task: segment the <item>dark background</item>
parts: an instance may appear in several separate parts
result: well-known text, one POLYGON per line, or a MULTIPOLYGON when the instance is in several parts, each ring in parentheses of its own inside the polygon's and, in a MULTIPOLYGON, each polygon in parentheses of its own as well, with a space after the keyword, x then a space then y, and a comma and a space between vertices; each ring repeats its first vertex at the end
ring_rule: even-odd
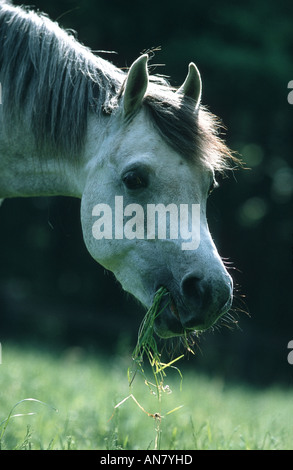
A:
MULTIPOLYGON (((244 380, 257 385, 266 385, 276 382, 288 385, 293 384, 293 367, 287 363, 287 343, 293 339, 292 303, 293 187, 292 148, 293 106, 288 103, 288 82, 293 79, 293 4, 291 0, 225 1, 178 1, 64 0, 38 0, 33 4, 66 28, 74 28, 80 41, 94 50, 116 51, 117 54, 101 55, 120 67, 130 66, 142 51, 161 45, 152 62, 166 65, 155 70, 170 76, 172 85, 179 86, 185 78, 189 61, 194 61, 201 71, 203 82, 203 101, 213 113, 221 117, 227 128, 226 141, 231 148, 239 153, 250 169, 238 171, 222 182, 207 204, 211 232, 221 255, 234 263, 231 271, 235 284, 235 307, 238 311, 239 329, 207 332, 200 342, 201 352, 186 363, 195 369, 224 376, 227 380, 244 380)), ((83 243, 79 215, 79 201, 68 198, 31 198, 5 201, 1 209, 0 256, 0 342, 11 341, 53 348, 76 346, 109 354, 130 352, 134 346, 138 328, 144 312, 136 301, 123 292, 111 273, 107 273, 91 259, 83 243)))

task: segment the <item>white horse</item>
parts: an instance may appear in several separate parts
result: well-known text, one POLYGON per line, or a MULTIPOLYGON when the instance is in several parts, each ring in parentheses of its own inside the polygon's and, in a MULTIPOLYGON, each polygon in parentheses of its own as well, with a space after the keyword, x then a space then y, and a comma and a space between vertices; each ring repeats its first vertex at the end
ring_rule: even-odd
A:
POLYGON ((201 105, 201 79, 196 66, 191 62, 186 80, 178 90, 173 89, 164 79, 148 74, 148 57, 145 53, 137 59, 126 73, 92 53, 44 15, 0 1, 0 80, 2 88, 2 103, 0 107, 0 198, 59 195, 81 198, 81 218, 84 240, 89 252, 96 261, 114 273, 124 289, 132 294, 147 308, 152 304, 155 293, 160 286, 166 287, 172 300, 156 321, 156 332, 162 337, 171 337, 195 330, 205 330, 215 323, 232 306, 232 280, 225 268, 211 237, 206 220, 206 200, 215 184, 215 172, 229 168, 232 156, 218 136, 216 119, 201 105), (134 208, 141 207, 145 214, 150 203, 167 209, 159 215, 158 226, 163 216, 169 230, 168 207, 188 206, 189 214, 193 205, 200 208, 199 244, 193 249, 182 250, 183 236, 179 230, 178 237, 157 237, 138 236, 138 218, 134 208), (123 197, 124 205, 119 214, 113 213, 113 224, 121 223, 119 236, 93 237, 93 224, 105 214, 94 211, 99 203, 114 209, 117 196, 123 197), (132 235, 125 236, 123 224, 132 219, 132 235))

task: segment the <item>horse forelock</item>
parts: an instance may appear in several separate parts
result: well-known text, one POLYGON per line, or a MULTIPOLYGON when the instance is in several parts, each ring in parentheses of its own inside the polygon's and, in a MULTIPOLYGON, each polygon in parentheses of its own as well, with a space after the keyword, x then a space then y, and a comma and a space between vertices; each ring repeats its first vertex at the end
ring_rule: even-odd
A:
MULTIPOLYGON (((119 108, 126 74, 110 63, 93 54, 90 50, 82 45, 70 34, 43 14, 20 7, 16 7, 0 0, 0 73, 3 92, 3 102, 6 126, 14 122, 23 110, 35 137, 36 145, 42 155, 48 152, 70 158, 78 156, 82 150, 86 135, 88 116, 90 112, 100 115, 104 112, 112 114, 119 108)), ((219 124, 216 118, 202 106, 195 110, 193 100, 179 96, 166 80, 158 76, 151 75, 149 87, 144 98, 143 104, 156 128, 168 144, 189 160, 197 159, 219 171, 225 170, 233 158, 228 148, 219 136, 219 124)))
POLYGON ((223 140, 220 136, 220 132, 222 127, 219 119, 215 116, 202 105, 195 109, 193 100, 179 95, 171 89, 169 91, 161 94, 147 94, 143 102, 147 108, 156 127, 168 144, 189 161, 198 161, 216 171, 222 172, 231 167, 231 163, 236 160, 223 140))

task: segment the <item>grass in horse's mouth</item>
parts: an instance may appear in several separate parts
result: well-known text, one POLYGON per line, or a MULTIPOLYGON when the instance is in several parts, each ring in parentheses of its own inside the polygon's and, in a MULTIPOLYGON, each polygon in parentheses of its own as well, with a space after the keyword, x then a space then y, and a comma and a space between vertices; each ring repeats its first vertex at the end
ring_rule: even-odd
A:
MULTIPOLYGON (((155 320, 162 312, 166 308, 170 305, 170 307, 175 316, 179 319, 178 311, 175 304, 170 295, 169 291, 164 287, 160 287, 155 294, 153 304, 147 312, 143 320, 139 330, 137 343, 132 356, 133 360, 137 365, 139 370, 145 378, 145 383, 153 390, 154 386, 157 394, 159 398, 164 387, 163 386, 164 377, 166 376, 165 369, 169 367, 175 367, 172 365, 184 356, 183 354, 167 363, 161 362, 161 353, 159 352, 154 333, 154 326, 155 320), (155 383, 153 384, 146 378, 143 366, 145 355, 151 367, 151 368, 155 383), (164 297, 168 295, 170 299, 162 305, 163 296, 164 297)), ((181 375, 180 371, 176 368, 180 375, 181 375)))
MULTIPOLYGON (((128 374, 129 388, 131 385, 138 371, 143 377, 145 382, 152 394, 157 395, 158 401, 161 401, 162 392, 171 393, 169 385, 164 385, 164 379, 166 375, 166 369, 170 367, 177 370, 181 378, 182 385, 182 375, 180 370, 173 364, 185 356, 183 354, 167 363, 161 362, 161 353, 159 352, 154 332, 154 326, 155 320, 162 312, 165 308, 169 306, 175 316, 179 318, 178 311, 169 291, 164 287, 160 287, 155 294, 153 303, 147 312, 141 324, 139 330, 137 343, 132 355, 132 359, 136 365, 136 369, 133 373, 132 368, 128 368, 128 374), (147 357, 153 375, 154 381, 148 379, 144 370, 144 356, 147 357), (164 296, 168 296, 167 301, 162 302, 164 296)), ((161 414, 157 412, 155 413, 150 413, 145 410, 132 393, 118 403, 114 408, 114 412, 118 408, 127 400, 131 398, 142 411, 155 419, 157 423, 156 430, 157 434, 155 442, 155 449, 157 449, 157 445, 160 433, 161 414)), ((189 345, 188 337, 184 336, 184 344, 187 350, 194 354, 189 345)), ((179 405, 165 414, 168 415, 181 408, 184 405, 179 405)))

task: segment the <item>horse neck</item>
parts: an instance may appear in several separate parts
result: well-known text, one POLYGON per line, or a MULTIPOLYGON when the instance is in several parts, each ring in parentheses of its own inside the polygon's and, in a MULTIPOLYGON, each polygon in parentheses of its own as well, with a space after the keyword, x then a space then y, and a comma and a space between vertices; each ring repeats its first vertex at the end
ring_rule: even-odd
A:
MULTIPOLYGON (((37 152, 33 144, 34 140, 33 136, 25 125, 19 126, 12 126, 13 130, 8 135, 7 131, 4 133, 1 123, 1 106, 0 107, 0 200, 9 197, 52 196, 56 195, 71 196, 81 198, 87 177, 88 152, 84 151, 74 159, 67 155, 59 155, 57 158, 54 153, 50 154, 46 151, 37 152)), ((94 121, 96 134, 95 138, 93 143, 91 135, 86 137, 85 146, 86 150, 89 146, 88 141, 91 147, 95 147, 97 154, 102 142, 104 125, 98 118, 92 117, 90 122, 94 121)), ((90 155, 93 159, 94 148, 90 155)))

